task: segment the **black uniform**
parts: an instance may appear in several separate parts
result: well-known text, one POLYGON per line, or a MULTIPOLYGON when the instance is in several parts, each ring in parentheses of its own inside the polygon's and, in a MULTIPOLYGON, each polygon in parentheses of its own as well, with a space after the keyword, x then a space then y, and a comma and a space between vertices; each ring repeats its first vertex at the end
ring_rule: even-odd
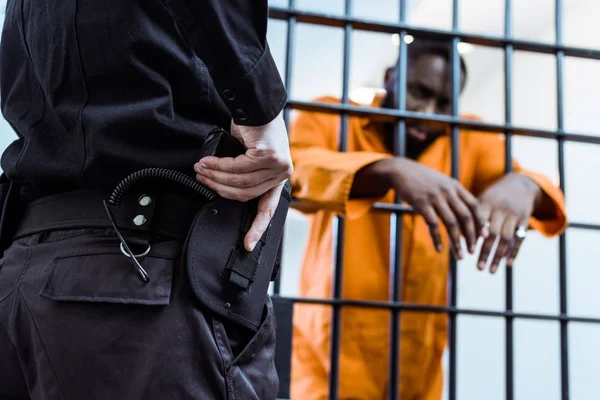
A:
POLYGON ((20 137, 2 156, 2 168, 10 178, 24 184, 24 194, 28 197, 79 188, 113 187, 124 175, 144 167, 166 167, 188 172, 197 160, 198 150, 206 133, 217 125, 228 127, 231 115, 237 123, 245 125, 262 125, 272 120, 281 110, 286 100, 286 94, 266 43, 267 0, 134 0, 73 1, 8 0, 2 39, 0 81, 3 114, 20 137))
POLYGON ((228 127, 232 117, 240 125, 264 125, 283 109, 287 96, 266 42, 267 0, 126 0, 72 1, 8 0, 0 51, 0 82, 2 112, 19 137, 2 155, 2 169, 19 188, 19 202, 28 206, 18 224, 20 232, 0 262, 0 399, 162 399, 273 399, 277 391, 277 377, 273 366, 274 332, 271 301, 267 298, 259 330, 247 330, 208 311, 191 289, 181 256, 186 229, 195 213, 193 201, 175 195, 166 198, 129 196, 117 219, 125 230, 152 224, 143 234, 151 234, 151 251, 142 259, 152 281, 145 283, 136 275, 110 226, 100 222, 99 209, 69 221, 70 210, 76 211, 102 198, 125 176, 146 167, 163 167, 193 176, 192 165, 198 161, 205 137, 215 126, 228 127), (131 222, 131 213, 143 219, 131 222))

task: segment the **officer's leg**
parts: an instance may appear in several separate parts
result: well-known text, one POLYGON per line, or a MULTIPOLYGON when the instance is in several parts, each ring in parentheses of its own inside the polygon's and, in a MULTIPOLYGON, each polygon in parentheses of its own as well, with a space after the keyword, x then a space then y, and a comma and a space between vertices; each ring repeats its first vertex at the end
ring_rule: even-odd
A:
POLYGON ((13 302, 15 289, 18 278, 26 265, 26 253, 23 246, 17 243, 6 251, 5 255, 0 261, 0 400, 29 400, 28 390, 22 369, 22 364, 13 342, 10 337, 7 330, 10 324, 11 306, 13 302))
POLYGON ((228 399, 235 392, 237 397, 245 400, 272 399, 277 388, 268 371, 270 344, 273 338, 271 325, 241 350, 232 350, 224 326, 202 307, 192 293, 180 262, 181 242, 167 241, 154 244, 149 255, 141 260, 151 278, 150 283, 144 284, 119 249, 114 235, 95 231, 77 235, 57 232, 47 235, 44 241, 30 248, 30 265, 23 276, 14 308, 14 337, 22 362, 33 366, 27 378, 39 383, 31 392, 32 399, 47 399, 48 391, 56 391, 63 399, 161 399, 228 399))
POLYGON ((0 325, 0 399, 23 400, 29 400, 28 392, 17 353, 4 328, 0 325))

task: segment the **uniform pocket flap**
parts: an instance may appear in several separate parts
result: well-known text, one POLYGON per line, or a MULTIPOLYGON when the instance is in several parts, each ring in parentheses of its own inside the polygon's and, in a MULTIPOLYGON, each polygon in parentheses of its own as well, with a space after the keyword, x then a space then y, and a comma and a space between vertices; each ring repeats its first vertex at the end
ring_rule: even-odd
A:
POLYGON ((102 252, 88 254, 75 254, 57 257, 50 266, 50 273, 40 292, 41 296, 51 300, 150 305, 168 305, 170 298, 174 265, 174 259, 166 257, 149 255, 139 260, 151 277, 150 281, 146 283, 141 280, 129 259, 120 252, 102 252))

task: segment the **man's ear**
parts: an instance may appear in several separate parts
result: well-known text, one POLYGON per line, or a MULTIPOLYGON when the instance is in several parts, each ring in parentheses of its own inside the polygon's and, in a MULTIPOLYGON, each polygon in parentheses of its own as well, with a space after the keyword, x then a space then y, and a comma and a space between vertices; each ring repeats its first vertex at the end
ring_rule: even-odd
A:
POLYGON ((395 70, 395 67, 387 67, 384 74, 384 87, 387 86, 388 82, 392 77, 395 70))

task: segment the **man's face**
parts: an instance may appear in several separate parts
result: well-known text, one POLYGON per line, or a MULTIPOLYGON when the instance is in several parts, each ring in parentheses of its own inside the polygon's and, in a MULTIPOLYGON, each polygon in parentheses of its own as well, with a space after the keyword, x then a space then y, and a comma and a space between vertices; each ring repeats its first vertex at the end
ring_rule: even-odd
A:
MULTIPOLYGON (((406 109, 413 112, 448 115, 451 113, 452 81, 451 65, 444 57, 435 54, 423 54, 409 61, 407 75, 406 109)), ((432 122, 423 122, 406 119, 406 130, 408 142, 429 143, 444 132, 447 124, 432 122)), ((398 102, 394 93, 397 79, 395 71, 388 75, 386 82, 386 89, 388 94, 384 102, 385 107, 398 108, 398 102)), ((464 73, 461 79, 461 87, 464 83, 464 73)))

